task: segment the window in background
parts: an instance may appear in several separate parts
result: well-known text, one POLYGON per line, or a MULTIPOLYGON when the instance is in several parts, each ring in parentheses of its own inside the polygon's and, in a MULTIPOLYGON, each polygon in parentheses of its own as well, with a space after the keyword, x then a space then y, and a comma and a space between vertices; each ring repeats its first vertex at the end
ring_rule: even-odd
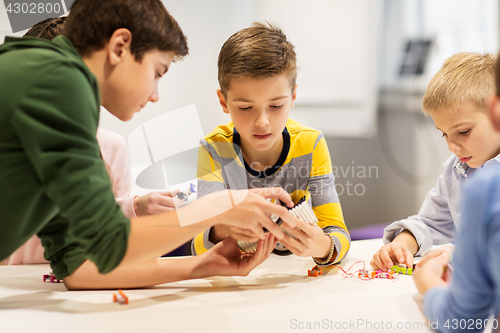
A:
POLYGON ((496 53, 499 47, 499 0, 408 0, 404 1, 396 0, 383 0, 383 11, 382 38, 380 61, 380 82, 382 87, 418 91, 424 91, 432 75, 439 70, 446 59, 454 54, 465 51, 484 53, 496 53), (404 60, 405 47, 410 40, 432 40, 432 45, 423 75, 410 77, 400 77, 400 70, 404 60))

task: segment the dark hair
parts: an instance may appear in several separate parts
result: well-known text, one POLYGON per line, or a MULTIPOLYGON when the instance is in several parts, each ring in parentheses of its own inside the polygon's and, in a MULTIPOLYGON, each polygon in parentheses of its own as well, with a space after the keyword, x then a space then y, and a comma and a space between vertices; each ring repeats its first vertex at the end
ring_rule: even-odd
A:
POLYGON ((131 51, 137 61, 141 61, 144 54, 149 51, 155 49, 162 51, 171 51, 175 53, 174 61, 179 59, 188 54, 188 48, 186 38, 177 22, 168 12, 160 0, 78 0, 73 3, 63 33, 67 37, 82 56, 87 56, 94 51, 102 49, 116 30, 122 28, 128 29, 132 33, 131 51))
POLYGON ((48 18, 35 24, 24 36, 31 36, 51 40, 62 33, 62 29, 63 29, 66 17, 61 17, 57 18, 48 18))
POLYGON ((40 33, 50 21, 54 19, 55 18, 47 18, 39 22, 32 26, 24 36, 38 37, 40 33))
POLYGON ((219 54, 218 61, 218 78, 220 87, 225 97, 230 86, 230 80, 234 78, 250 77, 253 78, 264 78, 280 74, 285 74, 288 76, 292 90, 295 86, 297 74, 296 56, 293 45, 288 41, 286 35, 277 27, 270 23, 265 24, 261 23, 253 23, 251 27, 239 31, 234 34, 224 43, 219 54))

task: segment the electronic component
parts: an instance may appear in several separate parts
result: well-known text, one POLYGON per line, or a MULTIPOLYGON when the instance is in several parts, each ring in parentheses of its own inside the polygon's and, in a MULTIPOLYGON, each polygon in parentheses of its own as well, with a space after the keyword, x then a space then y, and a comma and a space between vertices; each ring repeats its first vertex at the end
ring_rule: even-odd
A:
POLYGON ((129 300, 127 296, 125 295, 121 289, 119 289, 117 294, 114 293, 113 296, 113 302, 123 304, 129 304, 129 300))
POLYGON ((321 266, 316 265, 310 270, 308 270, 308 276, 318 277, 318 275, 322 275, 322 270, 321 266))
POLYGON ((60 283, 63 281, 58 279, 57 279, 53 272, 48 273, 50 274, 44 274, 43 277, 43 281, 45 282, 56 283, 60 283))
POLYGON ((412 275, 413 271, 413 267, 407 268, 408 267, 404 264, 397 264, 399 265, 395 265, 389 270, 394 272, 402 275, 412 275))
POLYGON ((189 189, 182 191, 178 193, 174 196, 183 202, 187 200, 189 196, 193 193, 196 193, 195 188, 196 187, 195 185, 191 183, 189 189))

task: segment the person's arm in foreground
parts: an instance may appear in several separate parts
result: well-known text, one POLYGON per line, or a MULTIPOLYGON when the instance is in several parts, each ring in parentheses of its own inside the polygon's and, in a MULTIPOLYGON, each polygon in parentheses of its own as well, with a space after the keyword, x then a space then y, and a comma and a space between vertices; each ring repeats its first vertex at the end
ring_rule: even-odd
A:
MULTIPOLYGON (((130 232, 126 253, 122 261, 112 273, 105 275, 99 274, 91 262, 87 261, 68 277, 63 280, 69 289, 92 289, 120 287, 141 287, 183 279, 220 274, 225 271, 211 266, 212 256, 226 254, 228 258, 235 258, 235 253, 226 250, 230 241, 224 243, 206 255, 203 261, 188 259, 183 259, 174 264, 156 260, 164 253, 170 252, 210 226, 220 223, 240 225, 251 230, 262 240, 266 239, 263 227, 280 240, 284 235, 279 227, 267 215, 274 214, 279 216, 289 225, 295 227, 295 221, 286 208, 268 202, 265 198, 277 198, 289 205, 293 204, 288 194, 282 188, 268 188, 237 191, 224 191, 208 195, 178 210, 160 215, 130 219, 130 232), (164 272, 152 281, 145 269, 151 272, 164 272), (132 269, 142 273, 127 277, 132 269), (184 268, 181 273, 171 269, 175 267, 184 268), (103 278, 108 275, 115 279, 103 278)), ((246 270, 241 270, 241 262, 237 260, 233 264, 239 266, 238 270, 231 266, 232 261, 228 262, 227 270, 228 274, 248 274, 246 270)), ((261 257, 257 256, 254 260, 247 263, 252 268, 260 262, 261 257)), ((240 258, 245 262, 250 259, 240 258)))
POLYGON ((500 219, 498 213, 498 174, 494 177, 482 177, 488 175, 486 169, 480 176, 464 186, 464 202, 462 214, 463 224, 456 241, 456 246, 451 263, 453 267, 451 282, 447 284, 442 277, 448 260, 448 255, 445 251, 441 256, 428 260, 414 270, 414 279, 418 289, 424 296, 424 310, 426 315, 432 323, 438 323, 440 332, 455 331, 463 327, 463 323, 467 323, 467 332, 479 332, 484 330, 485 321, 493 310, 496 291, 500 277, 499 271, 500 257, 498 250, 500 246, 500 219))
POLYGON ((136 264, 125 265, 121 264, 109 274, 100 274, 96 266, 88 260, 70 276, 64 279, 65 286, 70 290, 85 289, 104 289, 137 288, 183 280, 207 277, 216 275, 221 276, 245 276, 254 268, 268 258, 276 243, 276 239, 271 235, 267 235, 265 239, 259 241, 258 250, 251 255, 241 253, 235 240, 229 238, 219 243, 211 249, 200 255, 187 258, 152 259, 136 264))

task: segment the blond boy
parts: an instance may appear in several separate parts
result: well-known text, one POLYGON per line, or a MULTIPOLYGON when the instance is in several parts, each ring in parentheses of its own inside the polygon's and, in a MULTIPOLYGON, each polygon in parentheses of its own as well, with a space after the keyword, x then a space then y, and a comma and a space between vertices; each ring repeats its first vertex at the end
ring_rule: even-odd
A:
MULTIPOLYGON (((344 222, 338 196, 335 190, 330 158, 326 142, 321 132, 304 126, 289 118, 289 113, 294 104, 296 93, 296 57, 292 45, 281 30, 269 24, 255 23, 249 28, 238 31, 226 41, 220 52, 218 62, 218 76, 220 88, 217 92, 223 111, 231 116, 232 122, 218 127, 201 141, 198 165, 198 190, 199 196, 228 189, 240 189, 279 186, 289 192, 295 204, 302 199, 308 201, 319 221, 317 225, 309 225, 299 220, 295 221, 299 229, 283 228, 293 236, 285 235, 275 249, 275 253, 284 254, 293 253, 300 256, 311 256, 317 264, 326 265, 338 262, 345 257, 350 245, 350 238, 344 222)), ((249 242, 257 240, 256 235, 238 227, 221 224, 200 234, 192 241, 193 254, 201 254, 228 237, 249 242)))
MULTIPOLYGON (((456 232, 461 226, 461 217, 458 209, 461 202, 461 185, 475 172, 486 164, 500 162, 500 133, 495 131, 486 113, 486 99, 495 93, 495 60, 491 54, 464 53, 451 56, 430 82, 423 99, 423 111, 432 117, 438 130, 442 132, 450 150, 453 154, 443 165, 441 174, 436 185, 428 194, 418 214, 393 223, 384 230, 384 242, 388 243, 375 253, 371 262, 372 267, 386 270, 396 263, 404 263, 408 266, 413 265, 413 255, 423 255, 434 245, 452 242, 456 232)), ((431 257, 438 255, 440 251, 433 251, 431 257)))

